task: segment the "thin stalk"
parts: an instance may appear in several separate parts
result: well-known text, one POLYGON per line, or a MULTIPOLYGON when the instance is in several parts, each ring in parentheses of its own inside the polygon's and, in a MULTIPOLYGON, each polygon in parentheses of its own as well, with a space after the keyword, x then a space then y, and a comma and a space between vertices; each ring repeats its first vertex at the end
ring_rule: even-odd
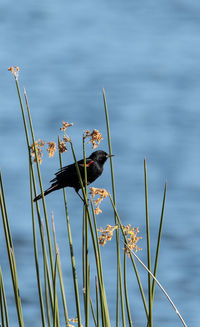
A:
POLYGON ((5 293, 3 278, 1 267, 0 268, 0 283, 1 295, 1 299, 4 310, 5 316, 5 326, 8 327, 9 327, 9 320, 8 316, 7 303, 5 293))
MULTIPOLYGON (((9 240, 10 247, 13 248, 13 245, 12 238, 10 230, 8 217, 6 205, 5 198, 4 190, 3 185, 2 178, 0 178, 0 186, 2 197, 3 204, 6 220, 7 228, 9 240)), ((1 171, 0 173, 1 175, 1 171)))
MULTIPOLYGON (((29 156, 29 161, 31 160, 30 157, 30 144, 28 130, 25 114, 21 96, 19 85, 17 80, 15 77, 16 86, 20 104, 23 121, 26 139, 29 156)), ((31 130, 32 138, 34 146, 36 158, 38 174, 39 179, 41 188, 41 193, 42 191, 42 184, 39 166, 36 148, 35 145, 35 140, 33 130, 31 117, 27 98, 26 91, 24 90, 26 105, 28 114, 29 122, 31 130)), ((46 226, 48 238, 49 251, 50 255, 51 269, 53 275, 53 260, 51 246, 50 235, 48 231, 48 222, 46 210, 46 208, 44 205, 45 218, 46 222, 46 226)), ((46 253, 46 249, 45 245, 44 240, 42 237, 41 226, 39 215, 39 211, 38 202, 36 205, 38 215, 40 230, 42 243, 43 249, 43 254, 46 253)), ((36 188, 35 179, 32 166, 31 167, 33 176, 34 187, 35 195, 36 193, 36 188)), ((49 273, 48 268, 47 259, 45 259, 47 268, 47 274, 49 280, 49 273)), ((52 293, 50 289, 50 293, 51 297, 50 297, 52 300, 52 293)), ((50 288, 50 281, 48 281, 49 286, 50 288)), ((43 258, 46 258, 46 254, 45 257, 43 258)), ((44 203, 44 198, 43 201, 44 203)))
POLYGON ((130 310, 128 296, 127 284, 126 271, 127 270, 126 267, 126 258, 127 256, 125 252, 124 253, 124 288, 125 294, 126 306, 128 318, 129 324, 130 327, 133 327, 131 315, 130 310))
POLYGON ((53 284, 54 301, 54 305, 53 320, 53 325, 54 327, 58 327, 59 325, 58 319, 59 315, 58 317, 57 304, 57 295, 56 284, 57 268, 57 260, 58 254, 56 253, 55 263, 54 267, 53 284))
MULTIPOLYGON (((131 254, 131 259, 135 272, 139 288, 142 299, 144 306, 145 312, 148 319, 148 310, 145 297, 144 292, 138 271, 137 272, 137 268, 133 258, 131 254)), ((111 197, 110 195, 110 200, 116 215, 117 220, 121 230, 122 234, 124 238, 125 243, 127 242, 126 240, 126 236, 123 230, 123 227, 119 216, 117 210, 111 197)))
MULTIPOLYGON (((45 301, 46 305, 47 317, 48 326, 51 327, 51 315, 50 311, 49 296, 48 280, 47 275, 47 270, 46 266, 45 261, 43 262, 44 266, 44 276, 45 292, 45 301)), ((52 311, 53 313, 53 309, 52 307, 52 311)))
POLYGON ((71 145, 71 147, 74 159, 76 166, 77 172, 81 186, 84 198, 85 204, 86 202, 86 207, 88 215, 88 217, 90 228, 93 244, 95 256, 97 270, 99 281, 99 286, 101 294, 100 299, 101 297, 102 303, 101 301, 102 305, 103 311, 102 318, 103 320, 102 325, 105 321, 105 325, 106 327, 110 326, 110 321, 108 308, 107 303, 106 294, 104 285, 103 280, 103 276, 102 271, 101 262, 99 259, 96 242, 95 241, 95 235, 93 229, 89 208, 87 204, 88 202, 83 185, 83 183, 80 172, 77 162, 73 146, 72 142, 71 145))
MULTIPOLYGON (((52 275, 53 277, 53 254, 52 250, 50 233, 49 228, 47 213, 46 204, 44 197, 43 190, 43 186, 42 181, 39 164, 37 153, 37 149, 36 149, 34 132, 33 127, 32 120, 30 112, 26 91, 24 88, 24 93, 26 104, 29 122, 34 149, 35 154, 36 162, 37 169, 39 182, 40 188, 42 195, 42 200, 44 213, 45 219, 45 223, 47 235, 48 244, 50 259, 51 269, 52 275)), ((21 97, 19 88, 17 80, 16 82, 17 88, 19 96, 20 97, 21 97)), ((22 112, 24 112, 23 105, 21 107, 22 112)))
POLYGON ((105 318, 105 326, 107 327, 111 326, 110 325, 109 313, 107 303, 106 294, 103 282, 103 277, 101 273, 100 267, 101 263, 99 260, 98 253, 95 240, 95 235, 93 229, 90 212, 89 210, 87 197, 85 191, 83 184, 83 183, 78 165, 75 154, 72 142, 70 142, 72 152, 74 159, 77 172, 81 186, 84 199, 86 206, 90 228, 92 239, 94 249, 96 264, 99 281, 100 288, 101 294, 102 303, 103 307, 103 314, 102 316, 104 320, 105 318))
POLYGON ((162 291, 167 298, 173 308, 181 321, 184 327, 188 327, 187 326, 183 318, 175 305, 168 294, 160 283, 157 279, 152 273, 146 266, 139 258, 128 246, 124 241, 125 246, 129 248, 129 252, 130 251, 133 256, 134 254, 134 256, 144 268, 151 276, 155 281, 162 291))
MULTIPOLYGON (((117 256, 117 282, 116 293, 117 291, 116 300, 116 327, 119 327, 119 299, 121 296, 121 306, 122 314, 123 326, 125 326, 125 318, 123 300, 123 290, 122 286, 121 267, 120 251, 119 238, 119 230, 116 230, 116 236, 117 256), (119 294, 120 292, 120 296, 119 298, 119 294)), ((104 88, 103 90, 103 97, 105 113, 107 131, 107 135, 109 151, 109 154, 112 154, 111 140, 110 131, 109 118, 107 104, 105 92, 104 88)), ((111 180, 112 182, 112 195, 114 204, 116 205, 115 184, 114 173, 112 157, 110 157, 111 180)), ((117 224, 117 220, 115 215, 115 224, 117 224)))
MULTIPOLYGON (((145 185, 145 200, 146 218, 146 226, 147 244, 147 254, 148 268, 151 272, 151 258, 150 241, 150 237, 149 218, 148 199, 148 193, 147 176, 146 159, 144 159, 144 167, 145 185)), ((148 323, 150 327, 154 326, 153 325, 152 309, 153 303, 152 295, 151 282, 151 276, 152 275, 148 274, 148 288, 149 306, 149 314, 148 323)))
MULTIPOLYGON (((66 217, 68 234, 69 244, 71 261, 73 278, 74 288, 76 305, 76 309, 78 321, 78 327, 81 327, 81 315, 80 304, 78 288, 78 284, 76 270, 75 258, 74 254, 73 247, 72 237, 70 224, 68 211, 67 202, 65 191, 65 189, 63 189, 64 202, 65 208, 66 217)), ((62 160, 61 155, 59 152, 60 167, 62 168, 62 160)), ((59 143, 59 138, 58 141, 59 143)))
POLYGON ((33 185, 32 177, 33 179, 31 168, 31 161, 29 161, 29 167, 30 185, 31 203, 32 221, 33 234, 34 250, 35 264, 37 281, 39 297, 41 314, 42 322, 42 326, 45 327, 46 323, 45 322, 45 314, 43 298, 42 291, 41 283, 40 279, 39 266, 38 257, 37 240, 35 224, 34 210, 33 203, 33 194, 32 183, 33 185))
MULTIPOLYGON (((165 204, 166 196, 167 187, 167 183, 165 183, 165 185, 163 199, 161 214, 159 229, 158 236, 156 252, 154 267, 154 273, 153 273, 156 278, 157 271, 158 261, 160 245, 162 230, 163 221, 164 215, 165 204)), ((155 287, 155 281, 153 278, 152 289, 152 296, 154 299, 155 287)))
MULTIPOLYGON (((47 280, 47 285, 49 289, 49 293, 51 302, 51 308, 53 312, 53 293, 52 293, 50 277, 49 266, 47 257, 47 253, 44 235, 44 227, 41 221, 40 213, 39 208, 38 202, 36 202, 36 208, 38 220, 39 229, 40 233, 40 237, 42 246, 42 255, 44 263, 44 266, 46 270, 46 272, 44 276, 46 276, 47 280)), ((29 152, 29 160, 32 177, 33 186, 35 197, 37 193, 36 190, 36 184, 34 172, 30 154, 29 152)))
MULTIPOLYGON (((85 268, 85 209, 83 206, 83 212, 82 229, 82 271, 83 287, 83 291, 85 288, 86 283, 85 268)), ((85 294, 83 292, 84 304, 85 309, 86 307, 85 294)))
POLYGON ((15 299, 16 306, 19 325, 20 327, 24 327, 22 309, 21 305, 21 301, 19 293, 19 289, 17 275, 15 259, 14 255, 14 251, 12 247, 12 243, 10 243, 10 237, 11 235, 9 227, 8 218, 6 215, 7 210, 5 206, 4 208, 5 203, 2 196, 3 185, 2 181, 1 172, 0 173, 0 181, 1 179, 0 188, 0 204, 2 216, 4 231, 7 249, 8 256, 11 274, 15 299))
POLYGON ((97 323, 94 310, 91 298, 90 299, 90 304, 93 318, 95 326, 96 327, 97 327, 97 323))
POLYGON ((98 290, 97 277, 95 277, 95 281, 96 291, 96 311, 97 323, 97 327, 99 327, 99 299, 98 290))
POLYGON ((56 239, 55 225, 53 213, 52 215, 52 225, 53 229, 54 245, 55 250, 57 253, 57 264, 59 276, 60 283, 60 287, 62 296, 63 305, 65 320, 66 326, 69 327, 69 320, 68 315, 67 304, 65 294, 63 279, 62 271, 61 266, 60 256, 58 247, 56 239))
POLYGON ((2 327, 5 327, 5 322, 4 313, 3 298, 3 290, 2 292, 3 286, 2 279, 2 275, 1 266, 0 268, 0 303, 1 319, 2 327))
MULTIPOLYGON (((84 208, 85 228, 85 247, 84 245, 85 252, 85 256, 84 254, 85 260, 85 287, 84 285, 85 291, 85 325, 88 326, 89 326, 89 307, 90 303, 89 302, 90 298, 89 293, 89 258, 88 254, 89 250, 88 243, 88 216, 86 206, 85 204, 84 208)), ((86 159, 85 142, 85 138, 83 135, 83 148, 84 168, 84 182, 86 198, 87 198, 87 174, 86 159)))
MULTIPOLYGON (((102 285, 103 283, 103 275, 102 262, 100 249, 98 235, 97 229, 96 218, 95 216, 93 202, 91 198, 90 200, 91 206, 93 219, 94 231, 94 235, 95 239, 96 249, 98 253, 98 257, 97 257, 99 261, 99 273, 98 277, 99 285, 101 284, 102 285), (100 276, 101 280, 101 281, 99 279, 100 276)), ((102 325, 106 324, 104 309, 101 295, 102 291, 102 286, 101 286, 99 286, 100 289, 100 297, 101 311, 102 321, 102 325)), ((96 297, 98 294, 97 279, 96 282, 96 297)), ((98 296, 97 298, 97 310, 99 311, 98 296)), ((99 312, 98 314, 99 317, 99 312)), ((98 319, 99 321, 99 318, 98 319)))
MULTIPOLYGON (((17 79, 16 81, 16 85, 19 98, 23 120, 26 138, 27 145, 29 156, 29 161, 31 164, 31 169, 33 180, 34 193, 36 197, 36 193, 37 195, 35 178, 30 152, 30 144, 28 130, 27 124, 26 120, 20 91, 17 79)), ((53 304, 53 297, 51 287, 47 257, 46 244, 45 246, 44 235, 42 229, 38 202, 36 202, 36 207, 37 211, 40 234, 42 245, 43 254, 43 258, 45 262, 47 273, 46 275, 48 279, 48 284, 51 302, 51 308, 53 304)), ((25 90, 24 88, 24 93, 27 110, 28 116, 31 132, 32 137, 32 141, 34 145, 34 149, 36 158, 38 176, 39 178, 40 186, 42 186, 42 182, 41 178, 39 165, 37 153, 35 145, 35 139, 33 129, 32 121, 31 117, 30 112, 27 95, 25 90)), ((53 277, 53 258, 51 246, 50 236, 48 224, 48 220, 46 210, 46 206, 43 205, 45 216, 46 226, 48 238, 49 251, 50 255, 51 269, 52 275, 53 277)), ((43 203, 44 201, 44 196, 43 198, 43 203)), ((41 191, 42 193, 42 188, 41 191)))

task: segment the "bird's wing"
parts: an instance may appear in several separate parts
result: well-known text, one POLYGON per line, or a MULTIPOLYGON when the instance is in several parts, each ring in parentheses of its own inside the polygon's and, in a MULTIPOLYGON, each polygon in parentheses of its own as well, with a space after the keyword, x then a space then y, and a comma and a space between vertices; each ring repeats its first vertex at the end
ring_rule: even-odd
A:
MULTIPOLYGON (((61 178, 62 178, 63 175, 67 176, 68 173, 70 175, 72 172, 72 170, 76 169, 75 164, 71 164, 69 165, 68 165, 59 169, 55 174, 56 177, 51 180, 50 182, 54 182, 61 178)), ((88 166, 94 162, 92 159, 88 158, 86 160, 86 167, 90 167, 88 166)), ((77 162, 80 168, 84 168, 84 160, 82 159, 77 162)))

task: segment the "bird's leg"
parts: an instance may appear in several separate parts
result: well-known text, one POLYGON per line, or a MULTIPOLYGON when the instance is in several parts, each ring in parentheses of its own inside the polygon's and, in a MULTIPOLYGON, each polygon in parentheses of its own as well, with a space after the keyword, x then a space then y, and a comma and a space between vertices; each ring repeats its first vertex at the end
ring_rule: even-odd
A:
POLYGON ((85 202, 84 198, 81 196, 78 190, 76 190, 76 192, 83 202, 85 202))
POLYGON ((75 190, 78 195, 80 198, 84 203, 84 205, 88 205, 87 204, 84 198, 80 195, 79 190, 75 190))

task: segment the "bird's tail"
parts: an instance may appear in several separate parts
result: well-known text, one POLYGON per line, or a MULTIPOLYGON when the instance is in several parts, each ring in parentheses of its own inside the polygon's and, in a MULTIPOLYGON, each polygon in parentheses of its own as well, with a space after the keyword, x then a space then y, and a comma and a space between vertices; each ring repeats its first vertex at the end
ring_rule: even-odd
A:
MULTIPOLYGON (((48 189, 44 191, 44 196, 45 196, 50 193, 58 189, 58 185, 52 185, 52 186, 48 188, 48 189)), ((35 202, 42 198, 42 194, 41 194, 37 196, 36 196, 33 201, 35 202)))

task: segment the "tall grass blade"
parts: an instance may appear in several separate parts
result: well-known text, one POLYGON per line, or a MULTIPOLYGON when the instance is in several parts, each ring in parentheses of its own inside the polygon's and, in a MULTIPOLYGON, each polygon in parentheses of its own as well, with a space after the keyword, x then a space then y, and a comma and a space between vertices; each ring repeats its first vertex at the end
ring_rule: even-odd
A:
MULTIPOLYGON (((162 291, 167 298, 173 308, 181 321, 184 327, 188 327, 187 326, 183 318, 175 305, 171 299, 168 294, 163 287, 152 273, 146 266, 139 258, 131 249, 129 249, 132 255, 134 255, 134 256, 144 268, 151 276, 155 281, 162 291)), ((126 243, 124 243, 126 247, 127 246, 128 247, 126 243)))
POLYGON ((67 304, 66 299, 64 286, 63 277, 61 266, 61 262, 60 257, 59 250, 56 239, 55 225, 53 213, 52 216, 52 224, 53 230, 54 244, 55 252, 57 252, 57 264, 59 276, 60 283, 60 287, 62 296, 63 305, 65 320, 66 326, 69 327, 69 320, 68 315, 67 304))
MULTIPOLYGON (((165 183, 165 185, 163 199, 161 214, 159 229, 158 236, 156 252, 154 267, 154 273, 153 273, 156 278, 157 271, 158 261, 160 245, 162 230, 163 221, 164 215, 165 204, 166 196, 167 187, 167 183, 165 183)), ((155 287, 155 281, 153 278, 152 289, 152 296, 154 299, 155 287)))
POLYGON ((60 326, 59 321, 58 307, 57 298, 56 280, 57 272, 57 262, 58 254, 56 253, 55 263, 54 267, 53 282, 53 288, 54 304, 53 321, 53 327, 58 327, 60 326))
POLYGON ((19 293, 19 289, 17 275, 15 260, 13 247, 12 245, 12 241, 10 241, 11 235, 10 229, 9 226, 8 218, 6 215, 7 210, 5 205, 5 201, 3 201, 3 195, 2 197, 3 189, 3 185, 1 173, 0 171, 0 203, 2 218, 4 231, 7 249, 8 256, 12 280, 16 306, 18 319, 19 326, 22 327, 24 326, 23 319, 22 309, 20 296, 19 293))
POLYGON ((130 310, 129 302, 128 297, 127 282, 127 276, 126 278, 127 274, 126 263, 126 258, 127 256, 125 252, 124 253, 124 286, 125 296, 126 306, 128 319, 129 325, 130 327, 134 327, 133 326, 130 310))
POLYGON ((93 319, 95 327, 97 327, 97 321, 95 316, 95 312, 93 306, 91 298, 90 299, 90 303, 92 314, 93 319))
MULTIPOLYGON (((119 325, 119 298, 122 298, 121 299, 121 304, 122 318, 123 326, 125 326, 125 315, 124 311, 123 294, 122 278, 121 273, 121 264, 120 253, 119 230, 116 230, 116 236, 117 256, 117 284, 116 293, 117 291, 116 300, 116 327, 120 326, 119 325), (120 293, 120 297, 119 296, 120 293)), ((107 104, 105 92, 104 88, 103 90, 103 97, 105 113, 107 131, 107 135, 109 151, 109 154, 112 154, 111 140, 110 131, 109 118, 107 104)), ((112 187, 113 201, 116 207, 115 183, 112 157, 110 157, 110 163, 111 175, 112 187)), ((115 224, 117 224, 117 220, 115 215, 115 224)))
MULTIPOLYGON (((28 116, 31 134, 32 138, 32 142, 34 147, 36 162, 38 176, 40 188, 42 195, 42 200, 44 213, 45 219, 45 223, 47 235, 48 244, 50 260, 52 276, 53 278, 53 255, 49 227, 47 213, 46 204, 43 193, 43 186, 42 181, 39 164, 35 142, 35 138, 33 128, 32 120, 29 107, 27 95, 26 91, 24 88, 24 93, 26 105, 28 116)), ((17 87, 19 94, 20 98, 21 97, 20 93, 19 86, 17 87)), ((21 108, 24 116, 24 111, 23 106, 21 108)), ((18 82, 16 82, 17 84, 18 86, 18 82)), ((27 127, 24 128, 27 129, 27 127)), ((30 145, 27 146, 30 147, 30 145)))
POLYGON ((38 256, 37 241, 36 231, 35 222, 34 212, 33 201, 33 190, 32 186, 33 182, 33 178, 31 168, 31 166, 32 164, 30 160, 29 165, 30 184, 31 203, 32 222, 33 234, 34 250, 35 264, 37 281, 39 297, 40 304, 40 308, 42 321, 42 326, 44 327, 46 326, 45 319, 45 313, 43 297, 41 284, 39 268, 38 256))
MULTIPOLYGON (((85 256, 85 283, 84 287, 85 307, 85 325, 88 326, 89 326, 89 307, 90 303, 89 284, 89 256, 88 237, 88 213, 86 207, 88 205, 87 202, 84 206, 84 214, 85 224, 84 222, 85 230, 85 243, 84 247, 85 253, 84 258, 85 256)), ((85 193, 87 199, 87 176, 86 159, 85 140, 84 134, 83 136, 83 148, 84 168, 84 175, 85 183, 84 181, 85 193)))
MULTIPOLYGON (((145 311, 147 318, 148 316, 148 310, 146 301, 145 297, 144 292, 140 278, 136 265, 132 256, 131 254, 131 260, 133 265, 137 280, 140 292, 144 306, 145 311)), ((112 199, 110 195, 110 200, 112 205, 115 212, 116 217, 121 230, 122 234, 123 235, 125 244, 127 243, 126 236, 124 232, 122 224, 116 208, 112 199)))
POLYGON ((0 268, 0 292, 1 304, 2 320, 2 327, 9 327, 9 320, 8 316, 7 303, 5 293, 4 285, 3 281, 3 277, 1 267, 0 268), (5 314, 5 319, 4 317, 5 314))
POLYGON ((98 290, 97 277, 95 277, 95 281, 96 293, 96 311, 97 323, 97 327, 99 327, 99 299, 98 290))
MULTIPOLYGON (((65 191, 65 189, 63 189, 63 193, 64 199, 65 210, 67 225, 68 236, 70 253, 72 269, 73 278, 74 288, 75 297, 76 305, 76 309, 78 321, 78 327, 81 327, 81 315, 80 304, 78 288, 78 284, 76 270, 75 258, 74 254, 73 247, 72 237, 70 224, 68 211, 67 202, 65 191)), ((62 160, 61 155, 59 152, 60 167, 62 168, 62 160)), ((59 143, 59 138, 58 141, 59 143)))
MULTIPOLYGON (((146 218, 146 226, 147 244, 147 254, 148 268, 151 272, 151 259, 150 240, 150 236, 149 221, 149 217, 148 198, 148 193, 147 176, 146 159, 144 159, 144 167, 145 185, 145 200, 146 218)), ((154 326, 153 325, 152 309, 153 303, 152 295, 151 280, 151 276, 152 275, 148 274, 148 288, 149 306, 149 314, 148 323, 150 327, 154 326)))

